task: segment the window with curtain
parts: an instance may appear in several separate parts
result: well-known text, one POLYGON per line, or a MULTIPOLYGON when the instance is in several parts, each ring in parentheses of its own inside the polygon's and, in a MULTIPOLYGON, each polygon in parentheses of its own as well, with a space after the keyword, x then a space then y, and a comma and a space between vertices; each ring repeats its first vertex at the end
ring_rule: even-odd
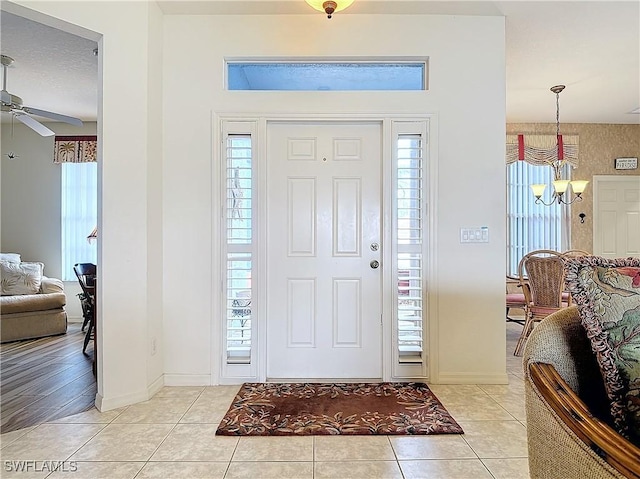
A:
MULTIPOLYGON (((550 185, 553 180, 553 169, 546 165, 534 165, 524 161, 516 161, 507 165, 507 275, 517 276, 518 261, 528 252, 539 249, 547 249, 562 251, 568 249, 569 241, 569 210, 567 205, 554 204, 550 206, 535 203, 535 199, 530 188, 530 184, 541 183, 550 185)), ((569 167, 565 166, 564 177, 569 179, 569 167)), ((545 196, 549 195, 551 191, 545 191, 545 196)), ((549 203, 550 198, 543 198, 549 203)))
POLYGON ((61 209, 62 281, 77 281, 73 270, 74 263, 92 263, 97 264, 97 247, 95 243, 89 243, 87 236, 93 231, 97 224, 97 182, 96 137, 56 137, 55 143, 54 162, 61 165, 61 209))
MULTIPOLYGON (((556 204, 549 206, 535 203, 535 198, 530 188, 531 184, 551 184, 553 180, 553 164, 561 169, 563 178, 570 179, 571 167, 577 167, 579 159, 579 135, 524 134, 507 134, 506 141, 507 185, 507 274, 515 276, 520 259, 528 252, 539 249, 547 249, 562 251, 569 249, 570 241, 570 206, 556 204)), ((547 187, 543 199, 546 203, 550 202, 553 188, 547 187)))

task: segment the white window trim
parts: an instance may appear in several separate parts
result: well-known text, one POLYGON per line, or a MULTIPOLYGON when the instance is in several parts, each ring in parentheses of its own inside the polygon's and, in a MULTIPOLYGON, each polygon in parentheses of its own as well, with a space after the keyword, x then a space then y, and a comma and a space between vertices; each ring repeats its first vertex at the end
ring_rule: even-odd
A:
MULTIPOLYGON (((430 87, 429 81, 430 77, 430 57, 426 56, 375 56, 371 57, 363 56, 353 56, 335 57, 331 56, 323 57, 280 57, 276 56, 272 57, 268 56, 264 57, 240 57, 230 56, 224 58, 224 89, 230 91, 244 91, 242 90, 229 90, 229 71, 228 66, 231 64, 243 63, 264 64, 285 64, 308 63, 306 64, 338 63, 397 64, 407 63, 410 64, 421 64, 424 66, 423 71, 423 89, 409 91, 428 91, 430 87)), ((268 116, 274 119, 278 114, 268 116)), ((378 119, 382 120, 382 116, 376 115, 378 119)), ((297 90, 281 90, 284 91, 299 91, 297 90)), ((264 90, 267 91, 279 91, 277 90, 264 90)), ((295 115, 298 117, 305 115, 295 115)), ((368 119, 372 119, 371 114, 368 119)), ((360 119, 364 116, 359 115, 360 119)))
MULTIPOLYGON (((217 321, 212 321, 213 336, 219 340, 213 343, 212 351, 214 355, 212 359, 213 370, 212 383, 223 382, 234 383, 257 379, 257 354, 256 350, 257 326, 262 317, 259 312, 259 301, 252 296, 251 339, 251 351, 248 363, 230 363, 226 361, 227 341, 226 329, 227 325, 227 293, 226 289, 227 261, 228 248, 226 239, 227 225, 226 220, 227 198, 227 163, 226 152, 228 136, 235 134, 251 135, 252 155, 252 210, 256 204, 256 188, 255 184, 256 166, 258 162, 257 139, 257 121, 246 121, 224 121, 216 122, 220 125, 219 134, 216 140, 218 155, 217 154, 218 175, 214 175, 213 191, 219 191, 219 195, 214 200, 214 211, 219 211, 218 221, 213 221, 214 238, 213 273, 212 284, 220 283, 220 287, 212 297, 212 310, 217 321), (214 234, 217 227, 219 234, 214 234)), ((255 233, 257 219, 252 211, 252 241, 251 245, 252 271, 255 271, 256 258, 258 257, 258 239, 255 233)), ((211 168, 214 173, 217 168, 211 168)))
POLYGON ((432 217, 429 210, 431 188, 433 184, 430 167, 430 140, 427 121, 392 121, 391 147, 392 151, 391 193, 392 223, 390 228, 392 232, 391 247, 391 268, 390 275, 393 280, 393 286, 391 290, 391 296, 393 300, 392 325, 392 339, 393 350, 392 361, 394 378, 428 378, 430 357, 429 304, 429 293, 430 289, 429 272, 433 270, 429 261, 429 247, 431 240, 432 225, 430 221, 432 217), (423 238, 420 250, 422 257, 422 351, 422 360, 414 363, 401 362, 398 346, 399 329, 398 320, 398 288, 397 284, 398 272, 398 225, 395 213, 398 205, 396 192, 398 177, 397 172, 398 152, 398 140, 401 135, 420 135, 423 144, 422 165, 423 182, 422 187, 422 230, 423 238))

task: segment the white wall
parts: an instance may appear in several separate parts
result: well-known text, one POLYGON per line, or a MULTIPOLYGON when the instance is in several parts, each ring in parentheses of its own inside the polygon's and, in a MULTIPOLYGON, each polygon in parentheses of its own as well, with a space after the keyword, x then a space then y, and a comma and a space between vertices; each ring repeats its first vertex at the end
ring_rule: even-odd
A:
POLYGON ((162 99, 162 12, 157 8, 149 8, 149 44, 147 78, 147 85, 149 133, 147 138, 148 144, 147 187, 147 219, 148 223, 147 238, 147 275, 148 345, 148 355, 153 358, 148 363, 148 378, 157 382, 155 387, 159 387, 164 372, 163 325, 163 277, 164 273, 163 254, 163 227, 162 223, 163 207, 162 187, 163 177, 162 115, 163 110, 162 99))
MULTIPOLYGON (((401 113, 435 113, 438 118, 438 188, 436 283, 428 287, 437 294, 435 350, 431 351, 432 380, 443 382, 492 382, 505 380, 504 289, 504 136, 505 132, 504 25, 503 18, 381 15, 345 15, 330 22, 322 15, 246 16, 166 16, 162 19, 154 2, 32 2, 23 0, 16 3, 81 27, 66 26, 100 42, 101 105, 98 126, 100 158, 101 202, 99 256, 99 371, 98 406, 105 410, 148 398, 162 382, 159 370, 184 383, 206 382, 215 377, 211 362, 213 338, 211 292, 219 287, 212 270, 212 193, 212 112, 401 113), (426 92, 331 92, 224 92, 223 87, 223 56, 263 56, 430 56, 430 90, 426 92), (459 227, 489 226, 491 243, 471 246, 459 244, 459 227), (158 353, 151 355, 152 340, 158 340, 158 353)), ((34 19, 60 28, 62 23, 36 15, 34 19)), ((2 8, 22 14, 9 1, 2 8)))
MULTIPOLYGON (((1 231, 0 242, 2 251, 20 253, 23 261, 39 261, 45 264, 44 275, 61 279, 62 262, 61 255, 61 166, 53 164, 54 137, 43 137, 21 124, 4 123, 0 127, 2 131, 1 142, 2 159, 0 165, 1 187, 1 231), (20 157, 12 161, 5 155, 9 152, 13 152, 20 157)), ((67 298, 66 310, 70 321, 82 321, 82 313, 81 306, 76 294, 81 291, 77 281, 65 282, 65 291, 67 298)), ((85 122, 81 128, 61 123, 47 122, 46 125, 58 135, 96 135, 96 122, 85 122)))
POLYGON ((99 58, 100 98, 98 128, 99 148, 99 222, 100 240, 98 244, 98 385, 97 406, 104 410, 146 399, 161 386, 162 354, 151 355, 150 345, 158 331, 159 318, 150 318, 150 301, 161 302, 161 277, 148 279, 148 263, 163 264, 158 252, 161 239, 153 233, 159 230, 157 216, 149 213, 148 206, 155 207, 161 186, 158 177, 150 172, 161 160, 157 145, 162 143, 158 105, 159 93, 157 80, 160 74, 161 18, 156 4, 147 2, 100 2, 28 1, 3 2, 3 9, 64 30, 98 41, 100 53, 99 58))
POLYGON ((504 192, 505 82, 504 18, 492 17, 373 15, 345 15, 330 21, 319 15, 221 16, 164 16, 164 25, 164 301, 165 373, 172 383, 208 382, 215 373, 210 360, 212 343, 218 339, 211 323, 219 307, 211 302, 212 292, 221 287, 211 269, 213 228, 211 204, 217 182, 212 180, 212 112, 278 113, 436 113, 438 128, 438 194, 436 263, 437 284, 427 285, 436 295, 435 332, 431 380, 443 382, 505 382, 504 285, 505 215, 504 192), (224 57, 295 56, 430 56, 429 92, 224 92, 224 57), (489 226, 491 238, 489 244, 463 245, 459 243, 459 227, 489 226))

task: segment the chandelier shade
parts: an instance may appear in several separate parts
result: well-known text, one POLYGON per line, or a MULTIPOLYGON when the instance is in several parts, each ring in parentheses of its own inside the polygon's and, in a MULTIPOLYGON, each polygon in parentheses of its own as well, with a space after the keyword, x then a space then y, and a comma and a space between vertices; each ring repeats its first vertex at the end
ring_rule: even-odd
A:
POLYGON ((575 194, 582 194, 586 188, 586 187, 589 182, 590 181, 582 180, 573 180, 575 181, 571 181, 571 185, 572 189, 575 194))
POLYGON ((332 18, 333 13, 341 11, 347 8, 352 4, 353 4, 354 0, 305 0, 307 4, 316 10, 323 12, 327 14, 327 18, 332 18))

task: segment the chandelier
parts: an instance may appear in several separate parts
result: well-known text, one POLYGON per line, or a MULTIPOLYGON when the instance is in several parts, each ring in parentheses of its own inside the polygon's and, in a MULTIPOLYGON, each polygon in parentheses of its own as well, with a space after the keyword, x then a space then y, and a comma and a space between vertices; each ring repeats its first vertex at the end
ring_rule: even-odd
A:
POLYGON ((589 181, 581 180, 568 180, 562 178, 562 170, 566 163, 564 156, 564 146, 560 132, 559 111, 559 95, 565 88, 564 84, 551 87, 551 91, 556 94, 556 136, 557 142, 556 153, 556 157, 546 161, 553 170, 554 178, 553 185, 554 191, 552 197, 551 202, 547 203, 541 198, 547 185, 543 184, 532 184, 530 186, 536 199, 534 203, 549 206, 556 203, 561 204, 571 204, 576 201, 582 201, 582 195, 589 181), (569 190, 570 188, 575 196, 570 196, 569 190))
POLYGON ((355 0, 305 0, 311 7, 319 11, 323 12, 327 14, 327 18, 331 19, 333 13, 343 10, 350 6, 355 0))

